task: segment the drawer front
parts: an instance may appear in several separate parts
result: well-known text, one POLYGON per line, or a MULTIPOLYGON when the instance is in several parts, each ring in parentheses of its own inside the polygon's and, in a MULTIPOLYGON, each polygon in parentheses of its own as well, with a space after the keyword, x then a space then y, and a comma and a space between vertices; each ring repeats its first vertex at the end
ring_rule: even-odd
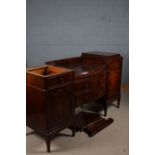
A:
POLYGON ((91 102, 93 99, 94 101, 95 93, 96 92, 91 91, 78 95, 75 96, 76 100, 76 107, 77 107, 84 104, 91 102))
POLYGON ((90 91, 80 94, 76 94, 75 97, 76 103, 76 107, 80 106, 84 104, 92 102, 98 99, 104 95, 104 91, 101 89, 95 89, 91 91, 90 91))
POLYGON ((86 78, 82 80, 77 80, 75 83, 75 89, 76 93, 78 93, 82 91, 90 90, 93 86, 93 84, 94 78, 86 78))
POLYGON ((46 82, 46 87, 49 88, 58 86, 69 82, 73 81, 74 75, 72 73, 69 73, 61 75, 54 77, 48 78, 46 82))
POLYGON ((83 93, 81 92, 86 91, 98 88, 98 89, 102 88, 100 89, 104 89, 104 88, 106 84, 106 75, 102 73, 103 74, 98 74, 93 77, 90 78, 86 78, 81 80, 77 80, 75 83, 75 91, 78 95, 78 93, 83 93))

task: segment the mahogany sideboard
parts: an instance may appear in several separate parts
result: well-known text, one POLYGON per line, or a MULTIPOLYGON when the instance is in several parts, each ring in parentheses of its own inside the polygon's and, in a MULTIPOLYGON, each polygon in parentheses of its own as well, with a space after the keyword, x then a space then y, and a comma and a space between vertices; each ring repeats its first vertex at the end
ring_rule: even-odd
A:
POLYGON ((120 90, 121 86, 121 82, 122 62, 123 58, 120 54, 116 53, 104 52, 94 51, 90 51, 92 52, 88 52, 82 53, 80 57, 69 58, 46 62, 47 65, 52 65, 64 67, 66 68, 75 70, 75 98, 76 106, 77 106, 100 99, 104 106, 105 116, 107 115, 107 109, 108 105, 112 103, 113 101, 117 100, 117 106, 119 109, 120 103, 120 99, 121 95, 120 90), (96 72, 96 75, 92 77, 86 72, 94 72, 92 71, 96 72), (96 69, 99 68, 101 69, 96 69))
POLYGON ((75 108, 85 105, 83 104, 94 102, 99 100, 103 103, 106 116, 107 112, 107 107, 112 101, 117 100, 118 102, 117 106, 119 107, 120 101, 121 70, 122 68, 122 57, 118 54, 114 53, 96 52, 87 52, 78 57, 64 59, 46 62, 47 65, 40 67, 27 70, 26 77, 27 77, 26 86, 26 114, 27 118, 26 122, 29 127, 35 130, 35 132, 44 137, 46 141, 47 152, 50 152, 50 141, 52 137, 65 128, 69 127, 72 131, 72 136, 74 136, 76 131, 83 131, 87 133, 90 137, 94 135, 113 122, 112 118, 105 119, 99 114, 88 113, 83 111, 75 115, 75 108))

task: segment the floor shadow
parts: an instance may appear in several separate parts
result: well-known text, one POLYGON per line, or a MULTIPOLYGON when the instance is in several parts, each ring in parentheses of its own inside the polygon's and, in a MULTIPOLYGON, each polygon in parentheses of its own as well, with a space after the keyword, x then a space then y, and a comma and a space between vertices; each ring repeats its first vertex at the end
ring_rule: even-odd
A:
POLYGON ((89 110, 93 112, 98 113, 102 112, 104 109, 104 108, 103 104, 99 103, 92 103, 87 105, 86 106, 85 104, 84 109, 89 110))
POLYGON ((37 133, 34 131, 30 131, 32 132, 26 133, 26 136, 37 133))
MULTIPOLYGON (((26 152, 28 153, 32 152, 30 153, 36 153, 34 154, 42 153, 40 154, 44 153, 48 153, 46 151, 46 144, 44 138, 38 134, 34 131, 27 133, 26 136, 28 136, 27 138, 26 142, 27 140, 26 147, 26 152), (43 150, 39 150, 35 149, 38 147, 36 146, 42 145, 42 143, 44 143, 45 149, 43 150), (32 137, 30 137, 27 135, 31 135, 34 134, 35 138, 33 137, 33 140, 32 142, 31 139, 32 137), (37 141, 35 140, 38 139, 37 141)), ((71 134, 67 133, 60 133, 56 134, 52 139, 51 137, 51 143, 56 141, 60 138, 67 137, 72 137, 72 131, 71 134)), ((59 152, 64 151, 62 148, 63 147, 60 147, 61 149, 58 148, 57 150, 57 148, 52 150, 52 146, 51 149, 51 153, 59 152)), ((59 146, 59 144, 57 144, 55 145, 59 146)))

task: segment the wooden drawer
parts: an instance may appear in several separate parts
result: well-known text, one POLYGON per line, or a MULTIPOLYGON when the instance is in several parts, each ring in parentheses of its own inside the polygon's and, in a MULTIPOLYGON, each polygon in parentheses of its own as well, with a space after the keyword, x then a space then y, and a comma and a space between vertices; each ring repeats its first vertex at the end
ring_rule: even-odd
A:
POLYGON ((83 104, 90 102, 94 99, 95 95, 94 93, 96 92, 90 91, 88 92, 86 92, 81 94, 75 95, 76 103, 76 107, 77 107, 83 104))
POLYGON ((104 74, 105 75, 101 74, 96 74, 96 75, 90 78, 85 78, 81 80, 76 80, 75 85, 75 91, 78 95, 78 93, 83 93, 81 92, 91 90, 97 88, 102 88, 100 87, 104 88, 106 84, 106 75, 104 74))
POLYGON ((76 103, 76 107, 80 106, 84 104, 92 102, 101 97, 104 95, 104 91, 101 89, 93 89, 93 90, 79 94, 76 94, 75 97, 76 103))
POLYGON ((78 80, 75 82, 75 89, 76 93, 78 93, 82 91, 89 90, 93 87, 93 84, 94 78, 84 78, 86 79, 78 80))
POLYGON ((71 73, 66 73, 66 74, 55 76, 57 77, 51 77, 47 78, 46 84, 46 88, 54 87, 55 85, 55 87, 61 85, 65 84, 66 83, 71 82, 73 80, 73 76, 75 76, 71 73))

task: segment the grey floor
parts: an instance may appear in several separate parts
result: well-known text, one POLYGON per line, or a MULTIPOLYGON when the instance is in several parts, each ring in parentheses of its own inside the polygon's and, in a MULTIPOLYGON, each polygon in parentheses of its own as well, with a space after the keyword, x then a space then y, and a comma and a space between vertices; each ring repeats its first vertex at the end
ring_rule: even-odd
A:
MULTIPOLYGON (((68 129, 63 130, 61 133, 52 140, 51 141, 51 153, 46 153, 46 148, 44 140, 42 138, 35 134, 31 134, 27 135, 27 142, 26 140, 27 148, 27 155, 45 155, 49 154, 54 155, 128 155, 129 153, 129 148, 128 131, 129 125, 128 127, 129 119, 129 103, 128 92, 122 92, 121 106, 118 110, 115 106, 110 106, 108 110, 108 114, 107 117, 111 117, 114 119, 114 123, 113 123, 109 126, 101 131, 93 137, 88 137, 85 133, 81 132, 76 133, 76 137, 70 137, 71 133, 72 132, 68 129)), ((97 111, 102 108, 100 107, 99 109, 99 105, 93 105, 86 109, 94 109, 97 111)), ((27 127, 27 133, 31 133, 31 129, 27 127)), ((104 111, 100 111, 101 114, 104 111)))

